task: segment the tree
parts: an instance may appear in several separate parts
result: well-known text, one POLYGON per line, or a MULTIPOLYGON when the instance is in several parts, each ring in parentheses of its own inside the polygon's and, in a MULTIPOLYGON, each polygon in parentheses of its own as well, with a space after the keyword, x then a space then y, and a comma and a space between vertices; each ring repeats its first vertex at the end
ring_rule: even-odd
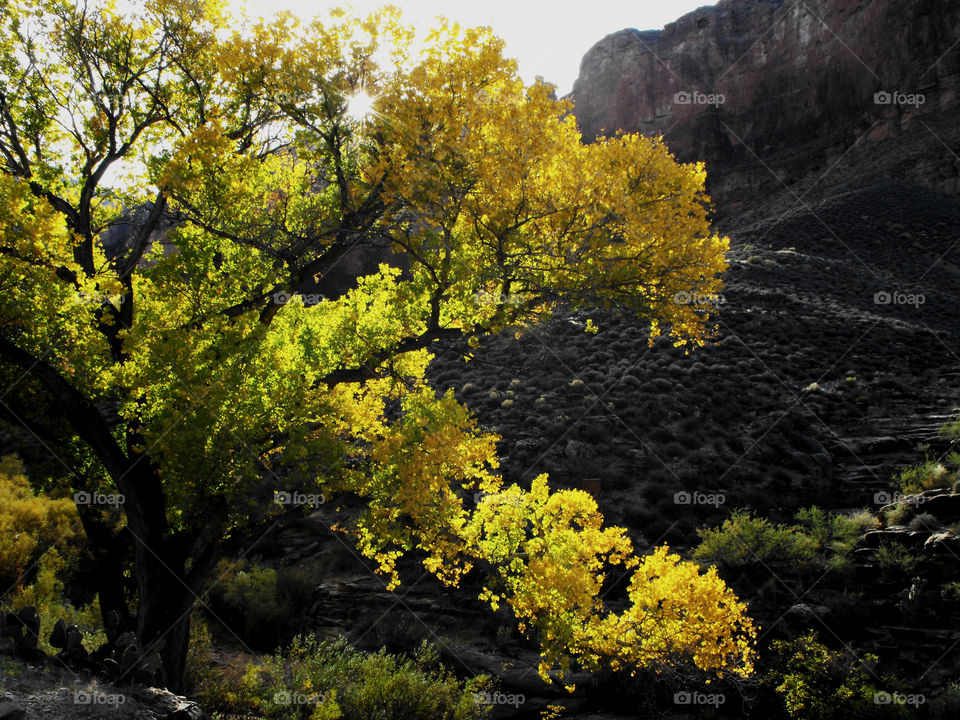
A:
POLYGON ((288 15, 241 30, 214 0, 149 0, 125 16, 109 6, 75 6, 64 0, 7 0, 0 30, 0 286, 0 367, 11 387, 2 404, 8 417, 38 437, 64 461, 73 491, 122 494, 125 524, 119 534, 100 505, 79 506, 97 569, 101 611, 110 633, 133 627, 144 644, 160 649, 169 684, 182 680, 190 613, 227 537, 242 536, 282 509, 273 500, 293 491, 364 498, 368 510, 354 529, 361 548, 391 573, 395 559, 415 547, 427 553, 426 567, 451 584, 479 561, 498 577, 487 596, 511 603, 521 622, 544 633, 544 671, 573 657, 590 666, 604 659, 626 667, 689 657, 705 668, 749 671, 752 628, 741 606, 719 580, 661 553, 639 562, 622 528, 606 528, 588 495, 550 492, 542 479, 529 491, 501 487, 493 437, 450 394, 438 395, 424 377, 434 342, 529 326, 563 303, 575 307, 623 306, 683 343, 699 343, 709 332, 704 305, 675 303, 677 293, 705 297, 719 288, 727 241, 709 232, 703 166, 677 164, 661 141, 629 134, 583 146, 566 103, 554 101, 543 83, 525 88, 491 32, 441 23, 420 52, 394 9, 359 20, 338 14, 303 25, 288 15), (294 292, 361 247, 402 249, 404 268, 382 265, 345 295, 306 305, 294 292), (650 574, 648 586, 632 584, 633 609, 622 617, 608 613, 594 592, 617 563, 650 574), (505 513, 503 504, 464 502, 474 491, 515 493, 522 511, 505 513), (674 643, 651 629, 668 616, 687 627, 674 643), (651 602, 648 590, 669 586, 673 597, 651 602), (584 562, 575 571, 558 566, 573 556, 584 562), (359 97, 374 110, 358 117, 359 97), (640 650, 639 636, 661 638, 640 650), (124 586, 128 562, 136 585, 124 586))

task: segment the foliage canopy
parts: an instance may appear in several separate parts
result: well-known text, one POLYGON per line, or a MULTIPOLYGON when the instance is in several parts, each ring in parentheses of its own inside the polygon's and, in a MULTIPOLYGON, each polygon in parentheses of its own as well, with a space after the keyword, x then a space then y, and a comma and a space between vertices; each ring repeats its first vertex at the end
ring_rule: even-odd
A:
POLYGON ((544 83, 525 87, 491 32, 442 22, 416 51, 413 36, 392 7, 360 20, 338 13, 305 24, 288 15, 241 30, 214 0, 149 0, 123 15, 111 5, 75 5, 64 0, 5 0, 0 30, 0 371, 12 387, 5 409, 64 460, 72 491, 120 493, 126 525, 119 535, 95 504, 78 508, 100 566, 101 608, 133 624, 145 644, 164 637, 163 662, 172 685, 182 676, 190 609, 213 568, 223 539, 241 536, 279 511, 274 492, 363 497, 367 510, 353 527, 361 548, 390 573, 398 556, 418 547, 429 570, 453 584, 477 562, 493 568, 490 603, 508 602, 525 628, 538 630, 544 646, 543 674, 574 657, 591 667, 604 660, 624 668, 691 659, 704 669, 750 672, 752 625, 721 579, 662 551, 638 560, 622 528, 604 528, 594 500, 579 490, 551 493, 542 477, 528 490, 501 486, 493 437, 450 394, 439 395, 424 377, 434 342, 528 326, 558 307, 622 306, 681 343, 700 343, 710 332, 703 305, 675 302, 677 295, 707 298, 718 289, 728 241, 710 232, 702 166, 677 164, 661 141, 630 134, 583 145, 567 103, 555 101, 544 83), (401 268, 381 264, 347 293, 310 304, 294 293, 363 248, 401 251, 401 268), (633 571, 629 609, 619 616, 605 609, 598 591, 616 566, 633 571), (124 604, 123 551, 135 564, 136 618, 124 604), (371 113, 358 119, 347 110, 361 91, 374 98, 371 113), (475 509, 466 499, 478 490, 488 495, 475 509))

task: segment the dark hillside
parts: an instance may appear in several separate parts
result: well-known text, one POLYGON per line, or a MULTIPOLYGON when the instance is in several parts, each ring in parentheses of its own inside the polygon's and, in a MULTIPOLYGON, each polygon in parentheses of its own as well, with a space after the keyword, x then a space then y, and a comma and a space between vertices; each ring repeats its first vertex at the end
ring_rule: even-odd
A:
POLYGON ((722 515, 742 504, 780 515, 814 503, 830 507, 871 507, 876 493, 888 489, 892 470, 922 441, 929 441, 960 400, 960 321, 955 310, 960 291, 960 200, 892 180, 827 200, 814 208, 734 231, 726 289, 717 308, 715 341, 686 355, 661 338, 650 348, 639 324, 614 313, 591 313, 601 331, 594 337, 583 332, 582 317, 561 316, 515 341, 511 335, 489 341, 469 364, 453 349, 439 353, 431 369, 439 388, 453 387, 460 398, 476 410, 482 423, 502 433, 505 477, 522 482, 547 471, 557 484, 595 490, 610 521, 623 523, 651 543, 690 544, 697 524, 717 519, 713 505, 676 505, 676 492, 723 493, 722 515))

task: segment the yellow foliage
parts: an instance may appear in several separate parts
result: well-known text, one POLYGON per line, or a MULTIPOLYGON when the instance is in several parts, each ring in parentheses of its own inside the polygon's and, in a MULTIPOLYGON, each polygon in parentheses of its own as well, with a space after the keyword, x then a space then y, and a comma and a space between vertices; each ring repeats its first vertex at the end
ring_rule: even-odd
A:
POLYGON ((605 663, 614 669, 634 673, 640 668, 672 665, 690 661, 703 670, 748 675, 752 672, 752 644, 755 634, 745 607, 712 569, 703 575, 695 563, 686 562, 663 546, 647 557, 637 558, 623 528, 602 528, 603 519, 592 497, 580 490, 550 492, 544 475, 535 479, 529 494, 513 487, 501 495, 483 498, 464 535, 472 551, 498 568, 500 586, 485 589, 483 595, 495 608, 504 601, 510 605, 524 629, 537 629, 542 649, 541 674, 546 680, 555 669, 562 680, 573 657, 585 668, 594 669, 605 663), (610 571, 618 566, 634 571, 628 590, 630 605, 621 615, 611 612, 603 605, 601 589, 610 571))
MULTIPOLYGON (((496 442, 450 394, 439 396, 424 378, 434 340, 461 337, 476 349, 482 335, 532 324, 557 307, 624 307, 679 344, 699 344, 711 333, 706 305, 677 302, 677 296, 708 298, 720 289, 728 241, 710 230, 703 165, 677 163, 662 139, 631 134, 582 144, 569 103, 555 101, 547 84, 524 85, 492 31, 439 22, 419 55, 395 8, 354 19, 340 11, 304 24, 285 14, 240 32, 220 0, 145 0, 126 16, 111 6, 13 0, 0 23, 0 84, 3 88, 0 186, 0 317, 4 370, 56 379, 80 395, 103 441, 90 446, 102 488, 130 495, 121 507, 136 528, 162 498, 164 551, 204 547, 282 510, 262 500, 269 488, 360 496, 368 506, 355 531, 361 547, 396 584, 396 558, 418 548, 432 573, 453 585, 476 564, 492 565, 496 579, 483 593, 493 606, 508 603, 522 626, 543 642, 543 672, 575 662, 628 669, 688 660, 707 670, 748 673, 752 630, 743 608, 720 580, 663 551, 638 559, 622 528, 606 528, 591 496, 577 490, 551 493, 543 476, 527 491, 503 485, 497 473, 496 442), (293 294, 306 283, 334 272, 351 250, 368 243, 403 251, 410 266, 403 272, 382 264, 341 297, 302 299, 293 294), (135 236, 108 259, 103 241, 110 226, 127 222, 118 211, 160 201, 177 213, 178 225, 138 254, 135 236), (634 571, 628 610, 616 616, 603 607, 601 591, 612 568, 634 571), (350 99, 363 91, 373 99, 368 117, 350 117, 350 99), (21 32, 31 11, 43 19, 31 41, 21 32), (108 171, 121 169, 124 182, 103 188, 108 171), (129 441, 108 453, 108 435, 129 441), (480 499, 474 511, 462 502, 470 493, 480 499)), ((0 560, 16 570, 51 542, 47 529, 67 526, 67 506, 23 495, 0 512, 0 560)), ((60 418, 80 441, 92 434, 75 415, 60 418)))
POLYGON ((66 554, 70 543, 75 541, 81 532, 79 520, 74 503, 68 499, 53 499, 34 493, 19 461, 14 456, 7 456, 0 460, 0 495, 3 499, 0 509, 0 581, 6 587, 18 582, 26 571, 45 553, 56 547, 66 554))

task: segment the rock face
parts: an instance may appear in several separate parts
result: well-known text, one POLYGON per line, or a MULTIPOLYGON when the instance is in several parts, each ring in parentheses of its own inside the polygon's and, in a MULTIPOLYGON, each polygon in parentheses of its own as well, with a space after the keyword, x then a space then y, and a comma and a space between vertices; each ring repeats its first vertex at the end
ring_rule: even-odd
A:
POLYGON ((910 162, 897 163, 897 153, 888 153, 892 170, 881 175, 912 180, 941 191, 957 192, 958 163, 956 141, 929 124, 935 119, 957 118, 960 78, 960 5, 953 0, 722 0, 714 6, 703 7, 656 31, 624 30, 605 37, 585 55, 573 92, 576 117, 586 140, 621 130, 662 136, 681 161, 705 160, 713 196, 723 204, 751 198, 815 171, 826 172, 857 144, 873 145, 876 151, 905 134, 926 136, 932 160, 918 167, 910 162))

